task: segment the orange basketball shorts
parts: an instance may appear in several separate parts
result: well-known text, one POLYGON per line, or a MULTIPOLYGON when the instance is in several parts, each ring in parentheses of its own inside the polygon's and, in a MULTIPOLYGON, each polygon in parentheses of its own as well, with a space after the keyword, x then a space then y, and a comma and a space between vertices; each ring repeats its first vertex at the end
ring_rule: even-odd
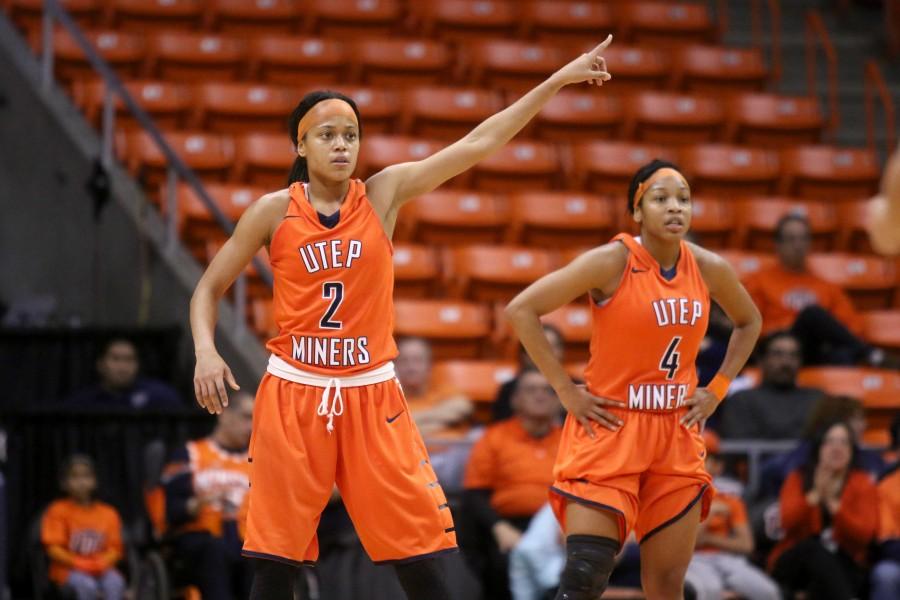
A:
POLYGON ((677 422, 686 411, 657 413, 614 408, 609 410, 621 417, 625 424, 616 433, 594 423, 595 439, 590 439, 578 421, 570 417, 566 420, 554 470, 555 481, 550 490, 550 502, 558 519, 565 530, 565 507, 570 501, 608 511, 618 517, 621 544, 634 529, 638 542, 646 539, 685 515, 698 501, 702 501, 702 519, 706 518, 713 493, 712 480, 705 468, 705 445, 697 425, 688 430, 677 422))
POLYGON ((260 385, 254 412, 250 450, 251 474, 246 536, 243 551, 244 556, 271 559, 294 564, 315 562, 318 557, 317 528, 322 511, 330 500, 335 483, 365 549, 373 561, 381 563, 414 560, 457 549, 455 531, 447 500, 428 459, 424 444, 410 414, 398 380, 392 379, 375 384, 341 389, 344 411, 333 418, 334 431, 327 431, 326 418, 316 413, 324 388, 292 382, 266 373, 260 385))

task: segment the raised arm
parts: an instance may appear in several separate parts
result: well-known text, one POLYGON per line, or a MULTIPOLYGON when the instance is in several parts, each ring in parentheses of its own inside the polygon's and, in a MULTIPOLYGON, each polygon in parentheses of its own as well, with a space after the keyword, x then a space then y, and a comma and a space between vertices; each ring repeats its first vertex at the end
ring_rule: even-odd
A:
POLYGON ((277 192, 263 197, 249 207, 241 217, 233 234, 214 258, 201 278, 192 297, 190 305, 190 318, 197 362, 194 380, 195 395, 199 404, 211 413, 221 413, 228 402, 225 381, 234 391, 239 389, 230 369, 216 350, 214 340, 218 303, 225 292, 262 246, 267 243, 274 229, 286 210, 286 192, 277 192))
POLYGON ((446 181, 465 171, 500 148, 525 126, 560 89, 567 85, 589 81, 600 85, 611 78, 601 53, 612 41, 611 35, 589 52, 581 55, 559 70, 507 108, 484 121, 463 138, 429 157, 419 161, 392 165, 370 177, 366 183, 369 198, 386 214, 395 211, 407 201, 435 189, 446 181))

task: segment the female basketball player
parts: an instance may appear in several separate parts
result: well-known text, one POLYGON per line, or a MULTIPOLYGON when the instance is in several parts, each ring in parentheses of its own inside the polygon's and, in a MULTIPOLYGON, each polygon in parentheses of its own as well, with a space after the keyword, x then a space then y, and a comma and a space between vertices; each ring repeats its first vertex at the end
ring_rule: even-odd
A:
POLYGON ((394 563, 408 598, 438 600, 449 597, 433 557, 456 548, 454 529, 448 506, 407 408, 391 362, 397 353, 392 336, 392 247, 390 241, 400 207, 473 166, 508 142, 563 86, 587 81, 599 84, 610 79, 601 54, 612 37, 574 60, 506 109, 488 119, 462 139, 424 160, 390 166, 364 182, 350 178, 357 161, 362 124, 353 101, 337 93, 315 92, 306 96, 291 116, 290 133, 298 155, 289 188, 262 197, 246 210, 230 240, 213 260, 198 285, 191 302, 191 322, 196 351, 195 391, 199 404, 218 414, 227 402, 225 383, 238 390, 235 380, 213 344, 217 301, 260 248, 267 246, 274 274, 274 315, 280 333, 267 344, 272 356, 258 392, 251 443, 251 489, 244 555, 258 559, 252 599, 289 599, 293 567, 317 559, 316 527, 335 482, 369 556, 376 562, 394 563))
POLYGON ((567 535, 567 562, 556 599, 592 600, 601 596, 621 544, 633 529, 641 543, 642 584, 648 599, 681 599, 684 576, 693 551, 698 524, 708 509, 712 482, 704 467, 704 444, 700 434, 701 422, 712 414, 754 347, 761 325, 761 316, 729 265, 718 256, 684 240, 692 221, 689 184, 673 164, 656 160, 641 168, 634 176, 628 194, 628 207, 640 229, 640 238, 620 233, 612 242, 581 255, 565 267, 533 283, 508 305, 506 312, 528 353, 556 390, 568 413, 556 463, 551 502, 567 535), (575 386, 541 334, 539 317, 587 293, 591 296, 593 331, 584 388, 575 386), (694 361, 707 327, 711 297, 722 307, 735 326, 721 370, 707 388, 698 388, 694 361))

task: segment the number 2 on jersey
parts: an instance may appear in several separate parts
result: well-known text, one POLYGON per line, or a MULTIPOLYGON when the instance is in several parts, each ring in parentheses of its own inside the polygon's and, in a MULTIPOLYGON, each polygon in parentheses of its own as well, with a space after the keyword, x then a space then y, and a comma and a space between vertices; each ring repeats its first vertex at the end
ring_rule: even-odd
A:
POLYGON ((676 373, 680 365, 680 354, 677 350, 677 346, 681 342, 682 338, 681 336, 675 336, 671 341, 661 360, 659 368, 662 371, 667 371, 666 379, 670 380, 674 379, 676 373))
POLYGON ((322 298, 326 299, 330 299, 331 303, 325 313, 320 320, 319 327, 325 329, 342 329, 342 322, 337 320, 333 320, 335 314, 343 300, 344 294, 344 287, 342 282, 323 282, 322 298))

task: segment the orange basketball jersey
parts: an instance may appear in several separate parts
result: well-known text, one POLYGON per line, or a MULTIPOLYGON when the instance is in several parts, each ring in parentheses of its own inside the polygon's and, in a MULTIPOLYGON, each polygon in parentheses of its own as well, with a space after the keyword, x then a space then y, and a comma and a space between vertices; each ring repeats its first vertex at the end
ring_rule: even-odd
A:
POLYGON ((243 531, 246 514, 246 498, 249 488, 250 466, 247 453, 230 453, 223 450, 210 438, 187 442, 194 493, 199 498, 214 498, 214 501, 203 503, 193 524, 185 529, 209 531, 214 537, 222 534, 223 520, 238 520, 239 531, 243 531))
POLYGON ((372 370, 395 358, 397 351, 393 338, 393 249, 380 220, 366 197, 365 183, 352 178, 336 227, 329 228, 320 223, 317 212, 307 198, 305 184, 295 183, 289 188, 291 200, 284 219, 275 232, 270 247, 270 258, 274 275, 274 319, 280 333, 266 345, 271 352, 300 370, 327 375, 348 375, 372 370))
POLYGON ((590 346, 590 358, 585 374, 588 389, 594 395, 624 402, 630 410, 665 412, 680 409, 692 394, 697 384, 695 360, 707 327, 710 301, 708 289, 688 244, 682 242, 675 276, 669 281, 660 274, 660 266, 638 240, 627 234, 620 234, 613 239, 624 243, 630 252, 620 284, 611 298, 600 304, 592 302, 593 330, 590 346))

